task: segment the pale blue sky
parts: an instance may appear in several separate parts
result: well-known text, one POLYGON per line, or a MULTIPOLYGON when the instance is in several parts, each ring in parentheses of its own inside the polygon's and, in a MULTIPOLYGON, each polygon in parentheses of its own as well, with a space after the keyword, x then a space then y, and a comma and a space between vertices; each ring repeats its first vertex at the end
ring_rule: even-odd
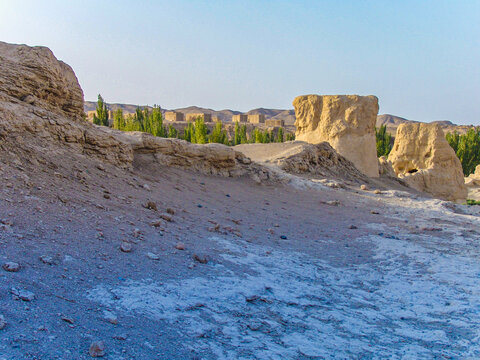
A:
POLYGON ((221 109, 228 108, 243 111, 258 107, 277 108, 292 108, 293 97, 303 94, 374 94, 380 98, 380 113, 389 113, 420 121, 448 120, 458 123, 480 124, 480 0, 460 1, 365 1, 134 1, 42 1, 0 0, 0 41, 49 46, 57 57, 73 66, 87 99, 93 101, 100 92, 107 101, 140 104, 159 104, 166 109, 193 105, 221 109))

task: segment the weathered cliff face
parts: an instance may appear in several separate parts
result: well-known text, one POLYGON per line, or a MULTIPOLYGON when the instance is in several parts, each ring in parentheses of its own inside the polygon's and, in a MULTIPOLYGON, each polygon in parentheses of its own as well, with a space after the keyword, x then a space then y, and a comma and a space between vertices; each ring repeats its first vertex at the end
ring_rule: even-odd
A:
POLYGON ((359 170, 371 177, 379 177, 378 164, 376 151, 375 130, 376 117, 378 112, 378 99, 374 96, 340 95, 326 96, 310 95, 296 97, 293 102, 296 116, 296 139, 315 144, 326 141, 340 154, 354 163, 359 170))
POLYGON ((24 103, 37 106, 42 108, 73 119, 81 119, 83 114, 83 92, 71 67, 63 62, 56 59, 52 52, 47 47, 31 47, 24 45, 14 45, 0 42, 0 61, 1 65, 0 88, 0 100, 15 102, 19 104, 24 103))
POLYGON ((392 163, 395 173, 415 189, 428 193, 435 197, 442 199, 461 202, 466 200, 467 190, 465 185, 461 163, 448 143, 440 126, 435 124, 415 123, 406 123, 399 126, 397 130, 394 146, 388 158, 392 163))
POLYGON ((4 154, 20 154, 21 158, 32 163, 54 164, 62 161, 63 154, 85 156, 123 168, 134 168, 136 161, 148 159, 151 164, 172 166, 186 168, 209 174, 225 176, 252 176, 256 180, 278 180, 278 176, 265 168, 253 163, 241 153, 221 144, 196 145, 177 139, 165 139, 142 133, 126 133, 95 125, 83 120, 83 94, 73 70, 66 64, 57 60, 48 48, 9 44, 0 42, 0 150, 4 154))

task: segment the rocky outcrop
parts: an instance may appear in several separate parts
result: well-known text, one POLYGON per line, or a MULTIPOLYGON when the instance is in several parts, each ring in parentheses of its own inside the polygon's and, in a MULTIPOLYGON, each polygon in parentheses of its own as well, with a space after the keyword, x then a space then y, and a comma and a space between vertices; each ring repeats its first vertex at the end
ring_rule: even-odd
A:
POLYGON ((279 181, 278 175, 268 169, 253 163, 241 153, 221 144, 195 145, 182 140, 161 138, 143 133, 127 133, 91 124, 83 119, 83 94, 73 70, 66 64, 57 60, 49 49, 42 47, 33 47, 0 43, 0 153, 15 155, 31 163, 43 163, 55 168, 66 155, 87 156, 122 168, 133 169, 136 163, 147 157, 151 165, 172 166, 186 168, 209 174, 225 176, 250 176, 259 181, 270 180, 279 181))
POLYGON ((388 158, 392 163, 395 173, 412 187, 420 191, 428 193, 434 197, 446 200, 461 202, 466 201, 467 190, 465 185, 461 163, 448 143, 441 128, 438 124, 413 123, 406 123, 398 126, 393 148, 388 158))
POLYGON ((477 165, 475 169, 474 173, 470 174, 469 176, 465 178, 465 185, 468 187, 480 187, 480 165, 477 165))
POLYGON ((0 100, 12 102, 19 104, 24 103, 32 105, 78 120, 83 117, 83 92, 71 67, 63 62, 56 59, 52 52, 47 47, 31 47, 24 45, 14 45, 0 42, 0 61, 1 65, 0 88, 0 100))
POLYGON ((368 177, 358 170, 353 163, 337 153, 326 141, 318 144, 311 144, 301 141, 293 141, 283 143, 251 144, 237 145, 234 148, 255 162, 274 165, 284 171, 291 174, 305 174, 311 176, 318 176, 325 178, 345 181, 355 183, 365 183, 369 181, 368 177))
POLYGON ((465 185, 467 186, 468 192, 468 196, 467 198, 472 200, 479 201, 480 201, 480 165, 476 165, 475 172, 471 174, 467 177, 465 177, 465 185))
POLYGON ((371 177, 379 177, 378 164, 376 151, 375 128, 376 118, 378 111, 378 99, 374 96, 342 95, 325 96, 313 95, 306 95, 295 98, 293 102, 296 116, 296 139, 315 144, 326 141, 340 154, 354 163, 359 170, 371 177))

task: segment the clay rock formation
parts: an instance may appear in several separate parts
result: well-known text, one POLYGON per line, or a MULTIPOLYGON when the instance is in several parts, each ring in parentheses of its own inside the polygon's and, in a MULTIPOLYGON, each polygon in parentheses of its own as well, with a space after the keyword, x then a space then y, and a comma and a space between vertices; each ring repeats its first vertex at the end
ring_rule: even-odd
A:
POLYGON ((0 99, 5 100, 28 103, 72 118, 79 119, 83 116, 83 92, 71 67, 63 62, 56 59, 52 52, 47 47, 31 47, 24 45, 14 45, 0 42, 0 61, 1 65, 0 88, 0 99))
POLYGON ((290 174, 303 174, 316 176, 355 183, 365 183, 369 181, 368 177, 358 170, 353 163, 337 153, 326 141, 318 144, 311 144, 301 141, 292 141, 283 143, 251 144, 238 145, 233 148, 239 151, 255 162, 262 163, 267 165, 271 164, 290 174))
POLYGON ((475 169, 474 173, 470 174, 469 176, 465 178, 465 185, 468 187, 480 187, 480 165, 477 165, 475 169))
POLYGON ((293 101, 296 117, 296 139, 315 144, 326 141, 340 154, 354 163, 359 170, 371 177, 379 177, 378 164, 376 151, 375 128, 376 118, 378 111, 378 99, 374 96, 342 95, 323 96, 315 95, 297 96, 293 101))
POLYGON ((131 169, 148 159, 150 166, 175 166, 199 171, 203 173, 225 176, 249 176, 260 181, 270 180, 279 181, 278 175, 261 166, 254 164, 241 153, 221 144, 195 145, 179 139, 166 139, 143 133, 128 133, 94 125, 84 120, 83 105, 83 94, 73 70, 66 64, 57 60, 48 48, 0 43, 0 154, 13 156, 33 164, 49 164, 52 169, 73 156, 87 157, 122 168, 131 169))
POLYGON ((464 181, 462 166, 454 151, 447 142, 441 127, 437 124, 415 123, 405 123, 398 126, 393 148, 389 155, 388 160, 392 162, 395 173, 412 187, 420 191, 426 192, 434 197, 446 200, 461 202, 466 201, 467 191, 464 181))
POLYGON ((475 172, 471 174, 467 177, 465 177, 465 185, 467 186, 468 192, 468 199, 477 200, 475 201, 480 201, 480 165, 476 165, 475 172))

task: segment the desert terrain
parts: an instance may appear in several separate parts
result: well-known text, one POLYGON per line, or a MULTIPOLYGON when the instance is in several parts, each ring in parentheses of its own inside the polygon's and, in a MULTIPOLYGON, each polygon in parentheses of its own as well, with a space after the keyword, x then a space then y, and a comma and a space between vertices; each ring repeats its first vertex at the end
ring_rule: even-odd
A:
MULTIPOLYGON (((0 43, 0 116, 0 264, 0 359, 203 359, 399 359, 480 358, 478 298, 480 215, 479 207, 437 199, 410 186, 407 180, 379 172, 376 160, 377 176, 369 177, 327 143, 248 144, 233 148, 218 144, 199 145, 137 133, 125 133, 83 121, 83 94, 72 68, 56 59, 49 49, 0 43)), ((418 176, 435 176, 431 169, 419 169, 418 176)))

